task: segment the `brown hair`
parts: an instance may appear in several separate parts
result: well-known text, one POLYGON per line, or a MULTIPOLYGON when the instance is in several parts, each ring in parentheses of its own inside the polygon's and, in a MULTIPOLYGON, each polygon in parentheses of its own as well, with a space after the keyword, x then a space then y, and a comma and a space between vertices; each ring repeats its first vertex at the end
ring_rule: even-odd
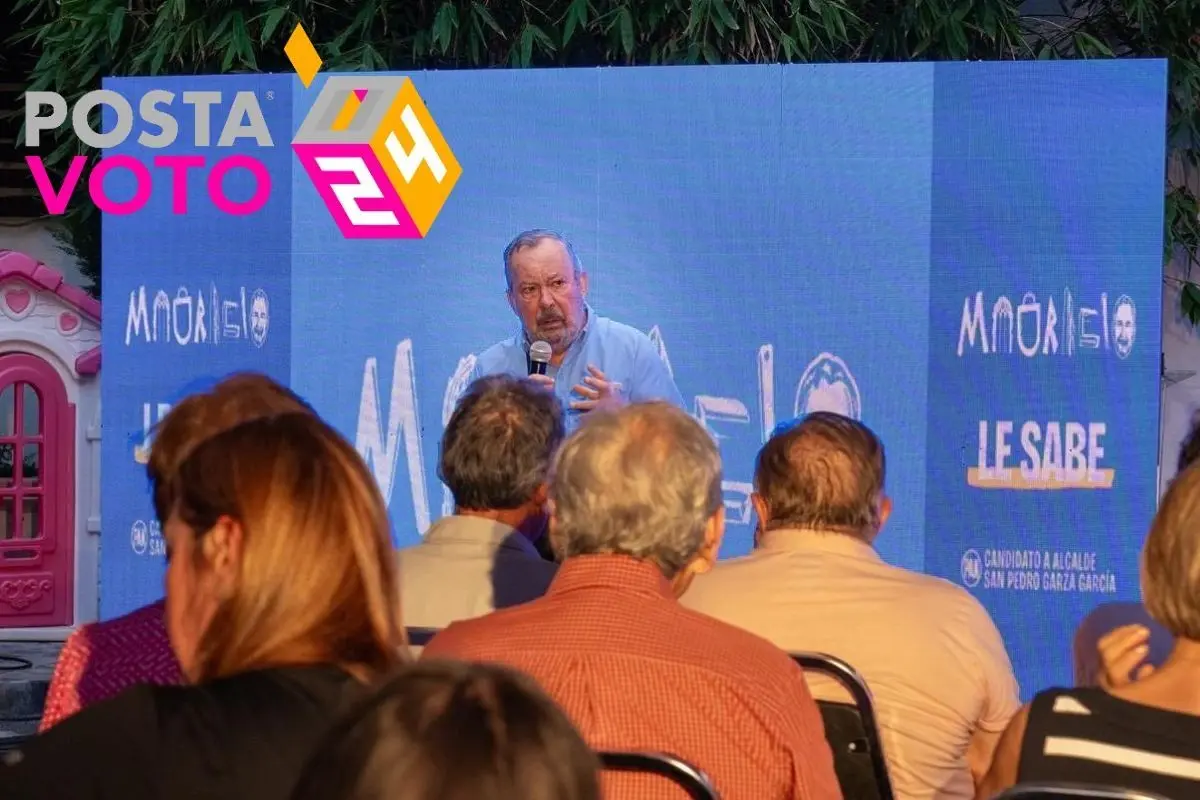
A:
POLYGON ((1174 478, 1163 498, 1143 547, 1142 566, 1142 592, 1145 605, 1149 615, 1175 636, 1200 641, 1200 551, 1200 465, 1192 465, 1174 478))
MULTIPOLYGON (((195 437, 158 438, 152 451, 162 464, 177 464, 173 471, 153 474, 156 507, 163 523, 174 515, 194 532, 197 545, 190 557, 203 561, 202 538, 224 516, 239 522, 243 533, 239 573, 230 596, 223 599, 199 642, 192 679, 202 681, 252 669, 285 664, 339 663, 368 678, 400 662, 403 637, 397 618, 398 603, 388 517, 384 502, 363 461, 345 439, 309 411, 289 411, 252 418, 194 444, 195 437), (192 446, 182 459, 172 447, 192 446)), ((185 401, 164 420, 163 432, 171 433, 176 411, 183 410, 197 420, 205 416, 185 401)))
POLYGON ((599 800, 598 761, 566 716, 529 678, 499 666, 437 661, 419 663, 400 672, 353 712, 339 722, 301 776, 291 800, 539 800, 599 800))
MULTIPOLYGON (((163 485, 177 470, 182 461, 203 441, 238 424, 254 419, 289 412, 315 413, 308 404, 288 389, 267 376, 256 373, 237 373, 220 381, 207 392, 192 394, 174 406, 166 417, 156 427, 146 472, 153 486, 163 485)), ((159 499, 155 497, 156 510, 162 523, 166 521, 159 499)))
POLYGON ((878 528, 878 501, 884 489, 886 466, 884 447, 876 435, 862 423, 844 416, 828 412, 814 412, 773 436, 758 454, 754 479, 755 490, 766 504, 770 518, 763 530, 793 528, 861 534, 878 528))

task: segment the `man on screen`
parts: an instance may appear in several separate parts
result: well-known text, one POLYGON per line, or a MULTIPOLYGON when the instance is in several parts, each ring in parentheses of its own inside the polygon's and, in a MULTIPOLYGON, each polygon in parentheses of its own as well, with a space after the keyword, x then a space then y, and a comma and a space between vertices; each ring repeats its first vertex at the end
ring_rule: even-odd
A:
POLYGON ((596 314, 586 302, 589 280, 571 244, 561 235, 544 229, 521 232, 505 249, 503 258, 509 305, 521 322, 521 332, 488 348, 479 356, 473 377, 502 373, 521 376, 552 388, 567 409, 568 426, 573 429, 583 414, 597 407, 613 407, 629 402, 664 400, 683 408, 683 399, 671 375, 648 336, 634 328, 596 314), (530 345, 539 341, 549 344, 552 353, 545 374, 531 374, 530 345))

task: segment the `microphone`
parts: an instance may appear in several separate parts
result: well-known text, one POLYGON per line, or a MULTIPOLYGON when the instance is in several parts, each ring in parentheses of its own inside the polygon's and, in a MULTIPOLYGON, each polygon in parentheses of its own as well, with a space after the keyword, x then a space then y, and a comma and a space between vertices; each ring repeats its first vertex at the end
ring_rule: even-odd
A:
POLYGON ((539 340, 531 344, 529 351, 529 374, 545 375, 552 355, 552 348, 550 344, 544 341, 539 340))

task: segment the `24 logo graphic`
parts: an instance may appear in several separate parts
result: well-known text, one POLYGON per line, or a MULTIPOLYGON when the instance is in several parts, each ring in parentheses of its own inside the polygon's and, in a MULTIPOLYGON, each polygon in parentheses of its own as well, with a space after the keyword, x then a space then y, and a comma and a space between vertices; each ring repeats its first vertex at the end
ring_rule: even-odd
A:
MULTIPOLYGON (((292 142, 293 149, 346 239, 412 239, 426 236, 462 174, 461 167, 413 84, 408 77, 372 76, 330 76, 292 142)), ((305 87, 310 86, 322 63, 304 29, 298 25, 284 50, 305 87)))

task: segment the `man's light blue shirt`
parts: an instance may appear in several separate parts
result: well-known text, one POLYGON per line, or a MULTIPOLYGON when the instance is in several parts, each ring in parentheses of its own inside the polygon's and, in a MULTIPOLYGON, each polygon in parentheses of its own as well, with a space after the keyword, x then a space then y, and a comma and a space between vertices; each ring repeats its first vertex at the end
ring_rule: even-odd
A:
MULTIPOLYGON (((555 380, 555 392, 566 410, 566 426, 569 431, 576 427, 585 413, 570 408, 570 402, 586 399, 571 390, 584 381, 589 363, 598 368, 609 381, 619 383, 621 396, 628 402, 659 400, 670 402, 686 410, 682 396, 656 347, 647 335, 632 327, 598 315, 588 308, 588 319, 582 332, 568 350, 560 367, 549 366, 547 374, 555 380)), ((505 374, 521 377, 528 376, 527 345, 523 331, 488 348, 477 359, 472 380, 486 375, 505 374)))

